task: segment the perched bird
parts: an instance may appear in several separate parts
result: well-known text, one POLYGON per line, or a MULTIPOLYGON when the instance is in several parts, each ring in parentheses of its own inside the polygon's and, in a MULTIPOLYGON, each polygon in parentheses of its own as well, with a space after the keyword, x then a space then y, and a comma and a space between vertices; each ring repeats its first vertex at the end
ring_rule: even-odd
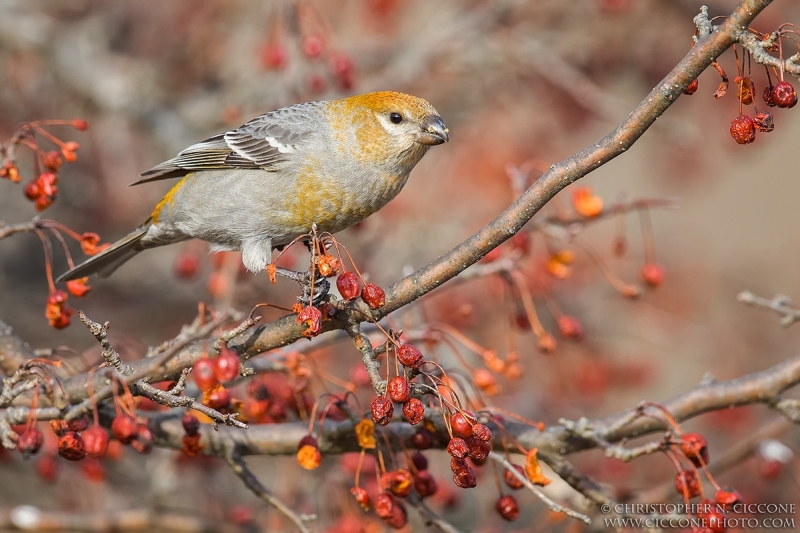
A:
POLYGON ((96 273, 104 278, 140 251, 193 238, 210 242, 212 251, 241 250, 244 266, 254 273, 265 269, 271 262, 273 249, 311 231, 313 223, 319 231, 334 233, 358 223, 387 204, 401 191, 410 173, 430 147, 449 141, 448 130, 434 107, 424 99, 396 92, 375 92, 332 101, 303 103, 266 113, 235 129, 190 146, 177 156, 143 173, 137 184, 171 178, 182 178, 163 198, 146 221, 126 237, 61 276, 58 281, 81 278, 96 273))

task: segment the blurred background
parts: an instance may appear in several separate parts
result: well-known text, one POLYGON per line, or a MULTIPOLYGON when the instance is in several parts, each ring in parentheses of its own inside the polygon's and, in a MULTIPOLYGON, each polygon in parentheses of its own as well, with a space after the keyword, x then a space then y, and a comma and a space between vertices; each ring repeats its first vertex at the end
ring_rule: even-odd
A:
MULTIPOLYGON (((48 128, 61 139, 80 142, 77 161, 61 168, 58 200, 42 214, 79 232, 92 231, 113 242, 141 223, 172 184, 161 182, 129 188, 139 174, 196 141, 237 126, 259 114, 289 104, 379 90, 396 90, 424 97, 434 104, 450 129, 452 142, 427 154, 398 198, 369 220, 337 236, 372 282, 385 286, 443 254, 499 214, 514 199, 513 168, 546 168, 591 144, 617 126, 688 51, 700 2, 685 0, 439 0, 246 1, 192 0, 117 2, 99 0, 3 0, 0 9, 0 141, 10 138, 20 123, 41 119, 85 119, 91 127, 83 134, 67 126, 48 128)), ((712 68, 701 76, 696 94, 680 98, 629 152, 580 181, 610 204, 620 198, 680 198, 679 208, 651 210, 656 258, 665 270, 664 283, 633 302, 616 292, 581 248, 533 234, 521 265, 546 329, 557 334, 553 308, 578 318, 585 334, 581 342, 560 341, 554 354, 543 354, 501 279, 489 277, 436 290, 405 315, 449 324, 504 357, 516 351, 523 373, 518 380, 497 376, 498 393, 490 402, 535 420, 605 416, 644 400, 663 400, 691 388, 709 374, 723 380, 766 368, 795 353, 800 328, 781 329, 775 316, 736 303, 736 294, 746 288, 769 298, 779 292, 800 298, 799 182, 794 158, 800 127, 799 111, 773 108, 776 130, 740 147, 727 131, 738 110, 733 52, 720 59, 732 82, 727 97, 713 99, 720 78, 712 68), (573 275, 562 281, 548 275, 545 265, 552 252, 574 249, 573 275)), ((233 521, 254 529, 281 530, 286 524, 256 501, 225 468, 208 461, 193 469, 174 452, 157 450, 145 459, 128 450, 124 459, 105 466, 101 480, 62 460, 56 477, 43 475, 36 463, 7 455, 0 469, 0 507, 30 504, 52 512, 167 511, 204 518, 206 526, 233 521)), ((189 242, 142 253, 107 280, 91 279, 92 293, 69 304, 98 321, 111 321, 114 345, 130 360, 174 335, 196 315, 198 301, 245 310, 262 301, 290 307, 298 289, 286 280, 272 287, 264 275, 236 274, 238 257, 209 256, 204 243, 189 242)), ((44 312, 48 291, 41 242, 31 233, 0 241, 0 315, 36 348, 70 347, 90 362, 98 359, 97 343, 79 323, 60 331, 48 327, 44 312)), ((329 457, 316 472, 301 471, 292 458, 252 458, 261 479, 300 511, 320 514, 320 530, 345 531, 341 515, 362 516, 347 490, 352 480, 339 458, 329 457), (323 478, 342 488, 324 495, 314 490, 323 478)), ((491 473, 479 491, 461 491, 451 485, 444 454, 430 454, 442 482, 431 506, 466 530, 581 530, 581 525, 543 521, 544 509, 531 495, 520 495, 523 512, 517 524, 505 525, 495 513, 491 473)), ((722 484, 736 486, 749 501, 798 502, 798 463, 793 459, 779 468, 757 453, 720 475, 722 484)), ((661 455, 623 464, 593 452, 574 457, 576 464, 622 497, 671 483, 674 468, 661 455)), ((645 256, 638 216, 627 216, 627 253, 612 254, 619 220, 600 220, 577 237, 582 247, 591 247, 622 280, 637 284, 645 256)), ((687 425, 709 438, 712 460, 776 416, 761 406, 703 415, 687 425)), ((0 179, 0 221, 22 223, 37 214, 21 189, 34 175, 25 152, 20 152, 21 185, 0 179)), ((314 363, 346 377, 360 356, 347 342, 313 354, 314 363)), ((755 28, 768 33, 784 22, 800 23, 800 5, 777 1, 756 20, 755 28)), ((300 247, 284 256, 284 266, 303 269, 308 255, 300 247)), ((537 217, 570 209, 571 187, 537 217)), ((710 0, 711 15, 727 15, 738 2, 710 0)), ((766 81, 763 67, 752 67, 758 96, 766 81)), ((798 447, 798 431, 778 435, 792 451, 798 447)), ((56 246, 54 272, 66 270, 66 262, 56 246)), ((446 348, 437 354, 445 363, 458 364, 446 348)), ((481 365, 475 354, 464 351, 471 364, 481 365)), ((284 314, 265 310, 267 319, 284 314)), ((71 245, 76 262, 84 257, 71 245)))

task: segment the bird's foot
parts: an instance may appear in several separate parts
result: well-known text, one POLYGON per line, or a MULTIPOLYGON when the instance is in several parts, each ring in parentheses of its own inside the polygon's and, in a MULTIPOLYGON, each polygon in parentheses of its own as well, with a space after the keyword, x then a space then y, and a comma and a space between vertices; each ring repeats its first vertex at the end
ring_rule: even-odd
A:
POLYGON ((302 291, 302 295, 298 297, 298 301, 305 306, 311 305, 316 306, 323 302, 327 298, 330 288, 330 284, 323 276, 316 276, 314 280, 313 289, 313 294, 312 296, 311 276, 310 272, 299 272, 277 267, 275 273, 288 279, 295 281, 301 285, 302 291))

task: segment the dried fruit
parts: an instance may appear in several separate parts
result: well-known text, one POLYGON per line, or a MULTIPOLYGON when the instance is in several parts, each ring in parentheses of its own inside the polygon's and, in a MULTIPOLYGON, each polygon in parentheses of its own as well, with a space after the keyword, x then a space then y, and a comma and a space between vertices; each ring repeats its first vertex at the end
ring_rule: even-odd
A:
POLYGON ((742 497, 740 493, 734 489, 730 488, 726 488, 717 491, 715 495, 715 502, 727 511, 732 511, 735 506, 742 503, 742 497))
POLYGON ((193 370, 192 374, 196 384, 201 391, 209 391, 218 385, 219 381, 215 372, 215 364, 213 360, 207 357, 205 357, 198 360, 193 366, 193 370))
POLYGON ((780 81, 773 86, 771 94, 773 100, 777 107, 784 108, 792 108, 797 104, 798 98, 794 88, 788 81, 780 81))
POLYGON ((697 78, 695 78, 686 88, 683 92, 687 95, 691 95, 695 93, 698 88, 699 84, 699 82, 697 78))
POLYGON ((774 126, 773 117, 771 113, 767 112, 759 112, 754 118, 754 126, 758 131, 763 132, 770 132, 774 130, 774 126))
POLYGON ((405 469, 398 469, 398 470, 386 472, 381 477, 382 485, 386 487, 394 495, 398 497, 404 497, 408 495, 412 488, 412 482, 411 473, 405 469))
POLYGON ((316 469, 321 464, 321 454, 318 448, 314 445, 306 444, 301 447, 297 453, 297 461, 302 467, 308 470, 316 469))
POLYGON ((659 286, 663 283, 665 276, 664 267, 657 263, 651 262, 643 266, 640 272, 641 277, 645 283, 653 287, 659 286))
POLYGON ((437 492, 438 487, 435 479, 431 473, 423 468, 417 471, 414 477, 414 488, 421 498, 425 498, 431 496, 437 492))
POLYGON ((743 105, 751 105, 753 102, 753 98, 755 90, 752 80, 748 77, 737 76, 734 80, 737 85, 739 85, 739 89, 738 93, 740 100, 743 105))
POLYGON ((496 508, 501 517, 505 520, 512 522, 518 518, 519 514, 519 506, 513 495, 506 495, 500 497, 496 503, 496 508))
POLYGON ((79 279, 71 280, 66 282, 66 287, 69 293, 76 297, 83 297, 92 289, 88 284, 88 277, 84 277, 79 279))
POLYGON ((397 349, 397 356, 398 360, 403 366, 417 370, 420 368, 424 361, 424 357, 420 350, 411 344, 402 344, 397 349))
POLYGON ((389 397, 393 402, 404 403, 410 399, 410 385, 407 379, 402 376, 396 376, 389 381, 387 387, 387 393, 389 397))
POLYGON ((197 435, 200 427, 200 423, 197 417, 187 412, 182 418, 181 422, 185 432, 188 435, 197 435))
POLYGON ((461 488, 474 488, 477 484, 477 478, 475 470, 468 466, 466 466, 454 472, 453 480, 456 485, 461 488))
POLYGON ((44 442, 44 436, 41 430, 33 424, 20 434, 17 443, 17 449, 23 456, 26 459, 35 454, 40 450, 44 442))
POLYGON ((81 235, 80 243, 82 251, 86 255, 91 256, 101 252, 110 246, 109 242, 100 246, 100 238, 98 234, 90 232, 86 232, 81 235))
POLYGON ((109 438, 108 434, 102 427, 94 426, 83 432, 82 436, 86 451, 89 456, 96 458, 103 456, 108 448, 109 438))
POLYGON ((545 477, 542 472, 541 466, 537 457, 538 448, 532 448, 526 455, 525 473, 529 481, 540 486, 546 486, 552 481, 545 477))
POLYGON ((492 433, 490 429, 484 424, 477 423, 472 426, 472 436, 477 439, 481 441, 487 442, 491 441, 492 433))
MULTIPOLYGON (((524 486, 522 481, 519 480, 513 473, 506 469, 503 473, 503 478, 505 483, 510 489, 515 490, 519 490, 524 486)), ((522 475, 525 476, 525 472, 522 466, 514 464, 514 469, 522 475)))
POLYGON ((375 310, 381 308, 385 303, 385 294, 382 288, 371 283, 367 283, 361 291, 361 298, 371 309, 375 310))
POLYGON ((119 414, 114 419, 111 426, 112 432, 115 438, 124 444, 128 444, 136 437, 138 430, 138 425, 134 417, 126 414, 119 414))
POLYGON ((469 457, 475 461, 484 461, 488 456, 491 449, 491 444, 485 441, 479 440, 473 436, 466 439, 465 440, 469 450, 469 457))
POLYGON ((697 466, 708 464, 709 458, 706 439, 700 434, 692 432, 693 433, 686 433, 681 440, 681 449, 683 453, 691 462, 697 466))
POLYGON ((457 437, 453 437, 449 442, 447 446, 447 451, 451 456, 455 458, 462 459, 466 457, 469 453, 469 448, 465 440, 461 438, 457 437))
POLYGON ((740 114, 731 122, 730 131, 731 135, 738 144, 748 144, 754 141, 756 132, 753 119, 749 116, 740 114))
POLYGON ((358 278, 355 273, 349 271, 347 272, 343 272, 337 279, 336 284, 339 292, 343 299, 348 300, 353 300, 361 293, 361 287, 358 278))
POLYGON ((415 425, 421 422, 424 417, 424 405, 418 398, 411 398, 403 404, 402 409, 403 414, 410 425, 415 425))
POLYGON ((371 403, 371 411, 374 422, 380 425, 388 425, 393 415, 394 407, 390 399, 384 396, 379 396, 371 403))
POLYGON ((573 207, 579 215, 589 218, 598 216, 603 210, 603 199, 600 197, 592 194, 592 189, 589 187, 578 187, 573 191, 572 198, 573 207))
POLYGON ((464 411, 457 411, 450 416, 450 423, 453 434, 457 437, 466 438, 471 436, 473 431, 472 426, 474 422, 474 417, 464 411))
POLYGON ((364 488, 358 487, 352 487, 350 490, 351 494, 355 497, 356 501, 360 504, 365 511, 369 511, 370 507, 370 499, 368 494, 364 488))
POLYGON ((67 431, 59 438, 58 445, 58 454, 65 459, 72 461, 78 461, 84 458, 87 453, 83 440, 77 432, 71 431, 67 431))
POLYGON ((223 383, 231 381, 239 376, 239 370, 240 360, 237 354, 231 350, 227 349, 223 349, 218 357, 214 359, 214 373, 218 380, 223 383))
POLYGON ((391 517, 393 508, 397 503, 394 497, 389 492, 383 492, 375 497, 374 502, 374 507, 376 515, 381 518, 387 518, 391 517))
POLYGON ((689 498, 694 498, 700 494, 700 484, 696 474, 693 470, 686 469, 677 473, 674 482, 674 488, 679 495, 689 498))
POLYGON ((373 449, 376 447, 375 430, 375 423, 371 420, 364 418, 355 427, 355 431, 358 443, 362 448, 373 449))
POLYGON ((296 321, 299 324, 303 324, 307 327, 302 333, 302 335, 309 338, 318 335, 321 331, 322 312, 314 306, 309 305, 301 310, 298 314, 296 321))
POLYGON ((775 107, 776 104, 772 97, 772 93, 773 85, 769 85, 764 88, 763 93, 763 99, 766 104, 770 107, 775 107))
POLYGON ((337 258, 329 254, 323 254, 317 258, 317 267, 320 273, 324 277, 331 277, 336 275, 341 268, 341 263, 337 258))
POLYGON ((140 454, 145 455, 151 453, 154 443, 154 439, 152 433, 146 425, 140 425, 137 430, 136 438, 131 442, 131 446, 140 454))

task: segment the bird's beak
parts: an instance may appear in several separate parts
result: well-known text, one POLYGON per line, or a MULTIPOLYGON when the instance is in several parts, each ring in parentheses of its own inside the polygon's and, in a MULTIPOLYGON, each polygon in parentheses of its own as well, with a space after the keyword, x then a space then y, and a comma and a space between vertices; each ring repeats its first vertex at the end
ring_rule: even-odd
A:
POLYGON ((442 144, 449 141, 449 130, 438 115, 434 115, 427 120, 423 127, 422 131, 417 134, 417 141, 421 144, 432 146, 442 144))

